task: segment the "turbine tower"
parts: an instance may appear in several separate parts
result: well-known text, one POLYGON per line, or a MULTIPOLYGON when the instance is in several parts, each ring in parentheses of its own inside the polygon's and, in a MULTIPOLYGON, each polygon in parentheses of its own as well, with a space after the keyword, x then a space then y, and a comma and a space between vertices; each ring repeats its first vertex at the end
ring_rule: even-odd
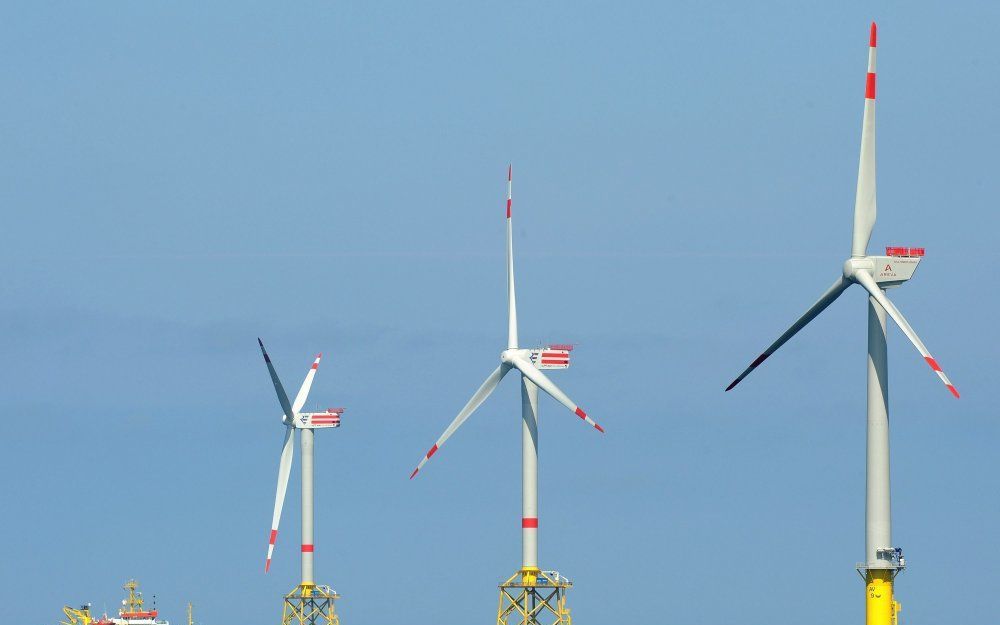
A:
POLYGON ((911 278, 924 253, 924 248, 887 247, 885 256, 868 255, 867 248, 876 219, 875 91, 876 79, 876 25, 872 22, 871 29, 859 169, 857 185, 851 255, 843 264, 842 274, 809 310, 747 367, 725 390, 730 390, 841 295, 850 285, 859 284, 868 294, 866 535, 865 561, 856 567, 866 581, 866 621, 868 625, 895 625, 900 608, 893 595, 894 578, 906 566, 901 549, 893 545, 891 534, 888 419, 888 376, 886 318, 890 316, 951 393, 958 399, 959 393, 898 309, 886 296, 885 290, 899 286, 911 278))
POLYGON ((488 397, 507 373, 516 368, 521 373, 522 443, 522 564, 520 570, 500 585, 500 597, 497 620, 498 625, 524 625, 549 624, 570 625, 571 621, 565 593, 573 583, 555 571, 543 571, 539 568, 537 552, 538 546, 538 388, 542 390, 601 433, 605 431, 550 380, 541 370, 564 369, 569 367, 571 345, 552 345, 532 349, 519 347, 513 262, 511 207, 512 176, 510 166, 508 172, 506 215, 506 251, 508 306, 508 336, 506 349, 500 353, 500 364, 489 376, 421 460, 410 476, 414 478, 425 464, 488 397))
POLYGON ((340 427, 342 408, 330 408, 322 412, 302 412, 320 362, 322 354, 316 356, 294 401, 290 403, 281 382, 261 340, 257 339, 283 412, 281 419, 285 432, 280 460, 274 510, 268 543, 265 573, 269 571, 275 546, 282 509, 292 466, 295 432, 299 430, 302 456, 301 521, 302 538, 301 551, 301 582, 284 597, 282 625, 340 625, 334 602, 340 596, 328 586, 316 584, 313 577, 314 553, 313 527, 314 495, 314 430, 340 427))

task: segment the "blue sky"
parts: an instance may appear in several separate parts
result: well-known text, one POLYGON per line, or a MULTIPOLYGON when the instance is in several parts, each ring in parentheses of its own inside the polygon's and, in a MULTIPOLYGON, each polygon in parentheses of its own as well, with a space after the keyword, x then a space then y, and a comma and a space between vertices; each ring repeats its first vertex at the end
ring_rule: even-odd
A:
POLYGON ((519 566, 519 400, 511 377, 412 483, 410 470, 497 361, 504 340, 503 195, 506 164, 513 161, 519 309, 523 342, 575 342, 574 365, 555 381, 608 429, 603 438, 546 397, 541 403, 541 564, 572 577, 571 606, 579 622, 670 621, 692 623, 835 623, 863 619, 863 588, 852 566, 864 556, 865 303, 854 288, 731 394, 725 385, 829 285, 849 251, 869 21, 879 24, 879 213, 871 245, 924 245, 928 253, 913 282, 890 294, 964 395, 954 401, 896 328, 890 334, 894 538, 910 564, 896 586, 907 624, 969 622, 994 609, 998 539, 996 384, 996 165, 1000 11, 994 3, 527 3, 38 3, 0 6, 0 134, 2 405, 0 470, 6 566, 0 567, 0 595, 12 622, 53 623, 64 603, 114 608, 122 581, 135 575, 174 622, 192 600, 199 623, 275 623, 282 594, 297 582, 297 472, 271 574, 262 573, 281 433, 277 403, 254 339, 262 335, 287 386, 296 387, 316 350, 327 353, 312 393, 317 406, 346 405, 344 428, 317 435, 317 578, 341 591, 344 623, 424 622, 451 625, 494 618, 497 583, 519 566), (961 601, 948 593, 961 578, 961 601))

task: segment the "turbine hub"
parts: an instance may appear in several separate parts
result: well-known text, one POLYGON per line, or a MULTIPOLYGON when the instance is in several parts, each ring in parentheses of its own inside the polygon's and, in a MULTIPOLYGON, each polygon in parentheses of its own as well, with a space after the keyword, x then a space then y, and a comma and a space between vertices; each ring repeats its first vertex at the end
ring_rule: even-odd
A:
POLYGON ((843 275, 845 279, 856 282, 856 276, 859 272, 864 271, 870 275, 874 273, 875 266, 872 257, 852 257, 845 261, 843 267, 843 275))
POLYGON ((501 363, 511 364, 515 358, 527 359, 530 358, 530 350, 515 348, 504 350, 500 356, 501 363))

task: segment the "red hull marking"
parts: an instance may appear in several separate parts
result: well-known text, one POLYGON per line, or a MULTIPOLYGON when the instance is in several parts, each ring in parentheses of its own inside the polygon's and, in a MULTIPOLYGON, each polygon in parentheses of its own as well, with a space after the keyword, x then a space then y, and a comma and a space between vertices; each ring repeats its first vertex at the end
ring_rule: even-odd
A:
POLYGON ((538 518, 523 517, 521 522, 522 528, 529 529, 538 529, 538 518))

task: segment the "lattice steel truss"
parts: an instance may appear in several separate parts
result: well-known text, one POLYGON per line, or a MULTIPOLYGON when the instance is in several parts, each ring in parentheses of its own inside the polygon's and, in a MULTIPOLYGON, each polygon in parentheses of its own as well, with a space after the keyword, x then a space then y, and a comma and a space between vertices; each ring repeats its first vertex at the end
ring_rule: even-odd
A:
POLYGON ((339 594, 329 586, 309 584, 303 584, 296 587, 284 597, 282 625, 339 625, 340 621, 335 609, 335 600, 340 598, 339 594))
POLYGON ((570 610, 566 606, 566 593, 573 585, 571 581, 554 571, 541 571, 537 569, 524 569, 516 573, 499 586, 499 602, 497 618, 497 625, 572 625, 570 610))

